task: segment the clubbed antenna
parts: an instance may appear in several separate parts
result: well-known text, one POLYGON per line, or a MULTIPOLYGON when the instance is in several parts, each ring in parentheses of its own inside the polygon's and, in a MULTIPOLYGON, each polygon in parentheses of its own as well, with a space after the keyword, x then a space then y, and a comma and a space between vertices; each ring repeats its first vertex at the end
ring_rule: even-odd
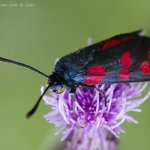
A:
POLYGON ((34 68, 30 66, 23 63, 22 63, 12 60, 1 57, 0 58, 1 63, 2 62, 6 62, 12 64, 13 64, 26 68, 35 72, 47 78, 49 78, 49 76, 34 68))
POLYGON ((29 118, 35 113, 42 99, 42 98, 49 88, 51 86, 48 86, 44 91, 42 95, 41 95, 32 109, 27 113, 26 117, 29 118))
MULTIPOLYGON (((30 70, 39 74, 49 79, 49 76, 34 68, 30 66, 23 63, 22 63, 12 60, 1 57, 0 58, 0 62, 4 62, 17 65, 18 66, 20 66, 30 70)), ((43 96, 49 88, 51 86, 49 85, 45 90, 41 96, 40 96, 38 100, 34 106, 27 114, 27 118, 31 117, 36 111, 41 101, 43 96)))

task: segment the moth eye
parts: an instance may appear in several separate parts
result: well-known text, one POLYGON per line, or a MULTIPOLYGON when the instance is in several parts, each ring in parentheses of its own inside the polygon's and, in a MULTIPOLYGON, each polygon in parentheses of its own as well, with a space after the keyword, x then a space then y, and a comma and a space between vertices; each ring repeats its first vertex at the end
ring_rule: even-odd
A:
POLYGON ((56 93, 59 94, 63 93, 65 89, 64 87, 58 90, 56 90, 56 93))

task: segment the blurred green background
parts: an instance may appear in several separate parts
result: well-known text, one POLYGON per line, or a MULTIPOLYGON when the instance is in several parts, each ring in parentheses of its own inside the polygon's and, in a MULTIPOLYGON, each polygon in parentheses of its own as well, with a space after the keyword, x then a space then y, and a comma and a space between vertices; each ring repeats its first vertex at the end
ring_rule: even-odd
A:
MULTIPOLYGON (((150 0, 100 0, 78 0, 74 1, 66 0, 21 0, 17 1, 13 0, 0 0, 0 56, 23 62, 31 65, 48 74, 51 72, 55 59, 87 45, 87 37, 92 37, 94 43, 120 33, 128 32, 143 28, 146 30, 147 35, 150 35, 150 0)), ((32 72, 18 67, 2 63, 0 63, 0 94, 0 150, 45 150, 48 148, 51 150, 55 150, 54 145, 57 145, 58 141, 59 141, 53 134, 56 130, 53 125, 48 124, 43 118, 43 115, 51 109, 43 103, 36 114, 31 119, 27 120, 25 116, 26 112, 31 108, 39 96, 40 94, 40 87, 47 82, 43 77, 39 76, 32 72)), ((141 123, 137 125, 129 124, 125 124, 124 127, 126 131, 126 135, 121 135, 120 146, 120 150, 150 150, 150 102, 148 101, 142 105, 143 112, 134 114, 135 118, 141 123)))

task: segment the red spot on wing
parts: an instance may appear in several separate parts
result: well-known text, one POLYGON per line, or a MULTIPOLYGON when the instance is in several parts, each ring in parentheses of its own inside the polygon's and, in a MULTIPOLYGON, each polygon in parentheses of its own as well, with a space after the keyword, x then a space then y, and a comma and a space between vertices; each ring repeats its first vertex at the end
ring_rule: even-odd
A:
POLYGON ((102 48, 102 50, 104 50, 117 46, 130 40, 134 37, 132 36, 127 36, 125 37, 124 37, 117 39, 114 38, 109 40, 105 42, 102 48))
POLYGON ((147 54, 147 57, 150 58, 150 49, 147 54))
POLYGON ((102 50, 103 50, 116 46, 120 44, 120 40, 114 39, 112 39, 108 41, 103 45, 102 50))
POLYGON ((102 76, 106 75, 106 69, 103 67, 99 65, 95 65, 91 67, 86 71, 86 75, 89 76, 102 76))
POLYGON ((120 61, 123 67, 125 68, 129 68, 131 65, 131 57, 129 51, 126 52, 121 56, 120 61))
POLYGON ((97 84, 101 82, 102 80, 102 78, 100 77, 90 77, 86 78, 83 82, 83 83, 88 84, 97 84))
POLYGON ((119 78, 122 80, 128 80, 129 78, 129 76, 130 74, 128 69, 125 69, 121 70, 119 74, 119 78))
POLYGON ((143 64, 140 65, 140 71, 141 71, 143 75, 150 75, 150 66, 149 62, 145 61, 141 63, 143 64))

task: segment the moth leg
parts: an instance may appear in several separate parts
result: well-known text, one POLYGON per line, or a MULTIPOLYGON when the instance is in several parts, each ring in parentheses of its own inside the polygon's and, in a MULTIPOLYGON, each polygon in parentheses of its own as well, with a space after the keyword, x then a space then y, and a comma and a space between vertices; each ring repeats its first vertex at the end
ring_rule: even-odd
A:
MULTIPOLYGON (((76 90, 76 87, 75 86, 71 86, 70 89, 70 90, 69 94, 72 101, 75 101, 75 95, 74 94, 76 90)), ((73 109, 75 112, 75 106, 73 104, 73 109)))
POLYGON ((75 86, 71 86, 70 94, 71 93, 75 93, 76 89, 76 87, 75 86))
POLYGON ((94 87, 104 98, 104 102, 106 108, 107 106, 107 100, 106 96, 103 91, 99 89, 95 86, 94 87))
POLYGON ((106 96, 103 91, 97 88, 96 86, 92 85, 88 85, 81 83, 80 85, 83 87, 93 88, 97 90, 104 98, 104 103, 106 108, 107 106, 107 100, 106 96))

